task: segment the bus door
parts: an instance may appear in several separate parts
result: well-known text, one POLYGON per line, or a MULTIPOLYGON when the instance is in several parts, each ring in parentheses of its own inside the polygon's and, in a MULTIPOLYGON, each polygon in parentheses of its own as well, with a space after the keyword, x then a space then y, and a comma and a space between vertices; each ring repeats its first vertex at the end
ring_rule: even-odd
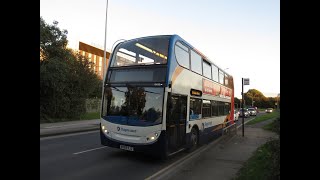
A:
POLYGON ((166 127, 169 152, 174 152, 178 150, 184 145, 185 145, 186 128, 187 108, 187 96, 180 95, 176 95, 169 93, 168 95, 167 108, 166 127))

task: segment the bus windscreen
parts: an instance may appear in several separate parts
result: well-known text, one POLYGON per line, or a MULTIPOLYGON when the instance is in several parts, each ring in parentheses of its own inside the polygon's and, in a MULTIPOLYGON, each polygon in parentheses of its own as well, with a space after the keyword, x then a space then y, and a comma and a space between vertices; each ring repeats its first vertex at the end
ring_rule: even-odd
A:
POLYGON ((158 36, 156 37, 149 37, 132 40, 121 43, 117 48, 115 52, 111 61, 111 67, 129 66, 142 65, 167 64, 169 42, 170 36, 158 36))
POLYGON ((118 124, 137 126, 149 126, 158 124, 162 122, 162 115, 163 93, 164 89, 160 87, 106 87, 104 97, 106 103, 104 103, 103 108, 103 118, 110 122, 118 124))

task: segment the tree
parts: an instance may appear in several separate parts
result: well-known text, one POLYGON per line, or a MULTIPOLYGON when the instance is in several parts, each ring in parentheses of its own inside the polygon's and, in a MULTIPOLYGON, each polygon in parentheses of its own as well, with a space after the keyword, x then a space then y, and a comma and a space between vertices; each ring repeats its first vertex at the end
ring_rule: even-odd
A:
POLYGON ((234 99, 235 108, 240 108, 241 107, 241 103, 240 98, 239 100, 236 96, 234 99))
POLYGON ((252 104, 257 107, 264 108, 275 107, 275 103, 277 102, 277 98, 269 97, 268 98, 264 96, 261 92, 255 89, 250 89, 245 93, 244 94, 244 98, 245 106, 251 106, 252 104), (253 102, 255 103, 252 103, 253 102))
POLYGON ((56 21, 51 25, 46 24, 44 20, 40 16, 40 52, 41 56, 40 63, 40 120, 47 121, 61 119, 75 119, 79 118, 81 114, 85 113, 85 100, 90 97, 101 97, 101 86, 102 82, 90 67, 93 64, 90 62, 78 52, 75 52, 67 48, 67 31, 65 30, 61 31, 58 27, 58 22, 56 21))
POLYGON ((264 97, 265 99, 265 96, 259 91, 255 89, 249 89, 244 95, 245 102, 247 102, 247 105, 250 106, 254 105, 255 106, 260 107, 262 106, 261 102, 264 97))
POLYGON ((47 24, 40 16, 40 50, 42 55, 44 59, 46 59, 50 58, 50 55, 54 57, 59 56, 59 55, 63 57, 68 43, 67 37, 68 31, 66 30, 61 31, 58 27, 58 22, 54 20, 53 25, 51 25, 47 24))

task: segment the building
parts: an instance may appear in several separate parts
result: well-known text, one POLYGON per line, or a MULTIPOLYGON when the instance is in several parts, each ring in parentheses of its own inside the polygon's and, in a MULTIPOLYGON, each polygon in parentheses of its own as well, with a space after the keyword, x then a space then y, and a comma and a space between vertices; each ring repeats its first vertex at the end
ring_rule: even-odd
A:
MULTIPOLYGON (((93 67, 91 67, 100 78, 101 79, 103 79, 103 74, 104 74, 103 70, 104 64, 103 58, 104 60, 104 50, 98 48, 85 43, 79 41, 79 50, 80 54, 88 58, 90 62, 92 62, 94 63, 93 67)), ((108 68, 108 64, 110 55, 110 52, 106 52, 106 68, 108 68)))

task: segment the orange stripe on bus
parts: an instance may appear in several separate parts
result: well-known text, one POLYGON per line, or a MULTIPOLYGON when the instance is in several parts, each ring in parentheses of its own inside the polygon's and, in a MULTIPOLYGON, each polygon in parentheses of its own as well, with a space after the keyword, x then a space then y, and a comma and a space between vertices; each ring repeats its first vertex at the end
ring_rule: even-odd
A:
POLYGON ((178 65, 175 69, 174 74, 173 72, 172 83, 173 86, 174 82, 181 72, 182 72, 183 68, 179 66, 178 65))
POLYGON ((205 59, 208 60, 208 58, 202 53, 197 49, 195 48, 192 49, 197 52, 199 54, 205 59))

